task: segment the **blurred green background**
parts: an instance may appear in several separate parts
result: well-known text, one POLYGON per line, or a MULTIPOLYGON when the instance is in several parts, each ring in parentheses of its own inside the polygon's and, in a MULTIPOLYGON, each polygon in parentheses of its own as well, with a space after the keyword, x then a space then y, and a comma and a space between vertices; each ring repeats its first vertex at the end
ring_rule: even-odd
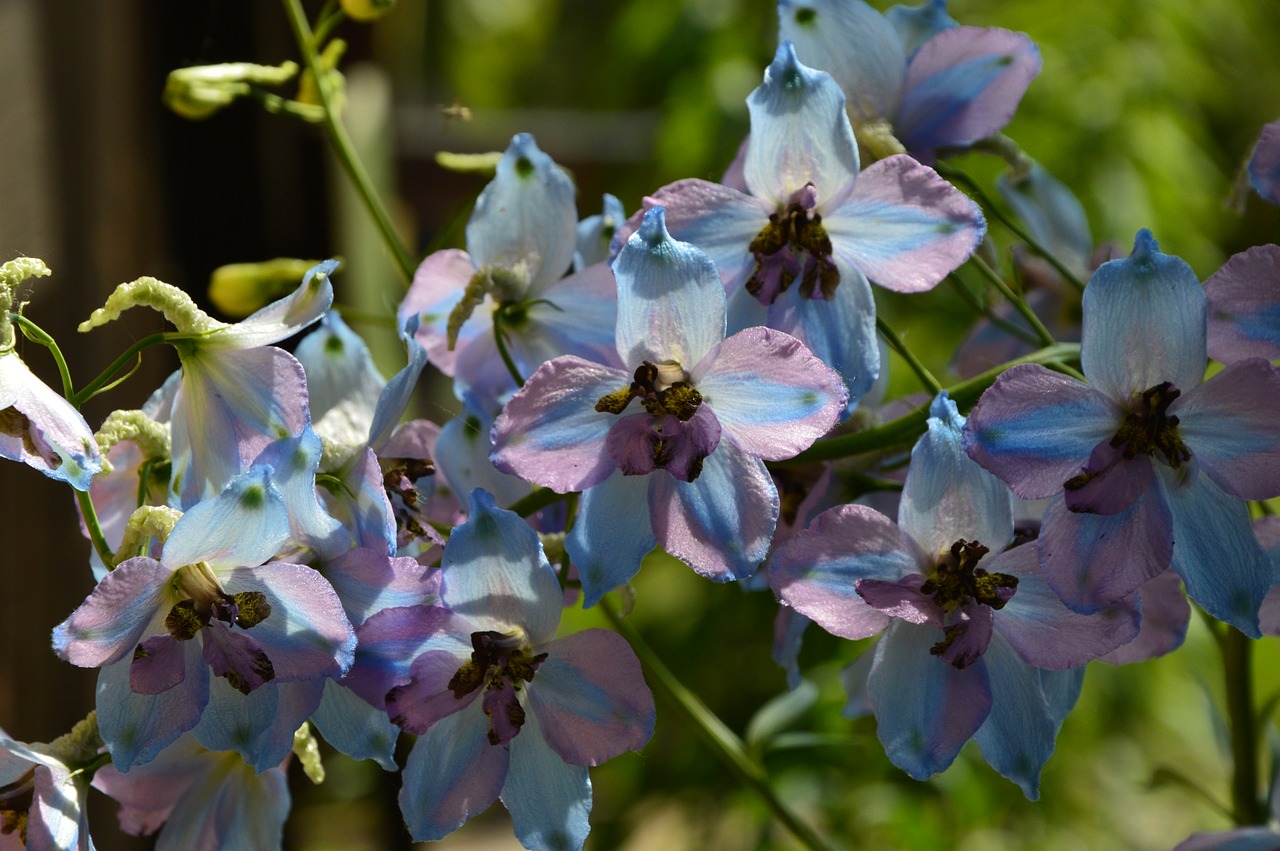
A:
MULTIPOLYGON (((270 2, 12 2, 0 4, 0 29, 9 58, 0 85, 8 138, 0 147, 0 246, 49 259, 55 282, 39 289, 29 315, 57 333, 80 380, 155 322, 145 317, 76 346, 70 329, 117 283, 149 273, 199 293, 216 266, 277 256, 345 256, 338 300, 375 313, 390 311, 402 286, 315 130, 243 103, 197 125, 169 116, 158 103, 165 72, 180 65, 242 60, 273 64, 297 56, 281 9, 270 2)), ((515 132, 527 131, 576 177, 580 215, 598 211, 602 192, 615 193, 632 212, 645 194, 682 177, 719 178, 748 128, 744 101, 775 50, 776 12, 767 0, 400 0, 393 12, 371 27, 346 23, 349 124, 415 252, 463 244, 462 225, 485 176, 450 173, 435 165, 436 152, 500 151, 515 132)), ((1076 0, 955 0, 950 12, 961 23, 1026 31, 1040 47, 1045 65, 1006 133, 1080 195, 1097 241, 1128 243, 1142 226, 1207 278, 1232 253, 1277 237, 1277 210, 1237 192, 1238 174, 1262 124, 1280 117, 1280 15, 1264 0, 1076 0)), ((845 721, 837 673, 864 648, 810 629, 801 661, 819 696, 776 735, 757 743, 780 793, 822 831, 848 847, 874 849, 1161 849, 1195 831, 1229 826, 1219 809, 1167 777, 1176 771, 1226 803, 1228 760, 1215 707, 1221 705, 1220 665, 1206 631, 1194 620, 1187 646, 1168 658, 1121 669, 1095 663, 1044 773, 1041 802, 1031 803, 984 764, 971 744, 948 772, 927 783, 914 782, 884 759, 872 719, 845 721)), ((790 848, 795 844, 661 700, 657 733, 647 749, 596 769, 591 849, 790 848)), ((769 653, 775 604, 768 595, 705 582, 671 560, 656 559, 637 577, 634 622, 684 681, 739 734, 786 686, 769 653)), ((88 593, 87 545, 65 533, 74 520, 65 494, 29 471, 5 465, 0 507, 19 532, 4 571, 3 639, 10 648, 35 644, 88 593), (51 584, 54 568, 73 578, 51 584)), ((327 784, 312 789, 298 773, 288 845, 308 850, 404 847, 392 776, 334 755, 327 784)), ((0 659, 0 724, 20 739, 51 739, 91 707, 93 673, 71 669, 43 650, 0 659)), ((912 348, 940 377, 973 316, 950 290, 878 300, 912 348)), ((496 807, 437 848, 516 848, 505 813, 496 807)), ((89 419, 95 425, 110 407, 137 406, 170 366, 154 362, 89 419)), ((1259 704, 1280 688, 1275 640, 1266 639, 1256 653, 1259 704)), ((113 807, 94 804, 98 847, 145 847, 112 838, 113 807)), ((394 370, 398 347, 381 323, 362 324, 394 370)), ((441 421, 454 406, 438 381, 421 413, 441 421)), ((963 165, 989 184, 1000 164, 970 156, 963 165)), ((894 366, 891 395, 919 390, 909 373, 894 366)), ((568 630, 600 624, 594 613, 567 616, 568 630)), ((32 354, 33 368, 51 379, 48 365, 32 354)))

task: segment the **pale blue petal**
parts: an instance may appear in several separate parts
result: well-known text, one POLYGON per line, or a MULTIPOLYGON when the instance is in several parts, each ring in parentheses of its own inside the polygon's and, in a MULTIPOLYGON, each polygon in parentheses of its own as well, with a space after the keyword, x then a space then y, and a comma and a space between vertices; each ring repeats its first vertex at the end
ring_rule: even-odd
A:
POLYGON ((1224 492, 1206 475, 1184 468, 1177 472, 1159 464, 1157 470, 1159 486, 1170 506, 1174 544, 1172 566, 1183 579, 1189 596, 1211 615, 1231 625, 1253 638, 1260 637, 1258 612, 1271 585, 1273 572, 1270 562, 1253 533, 1246 502, 1224 492), (1191 480, 1184 482, 1180 480, 1189 472, 1191 480))
POLYGON ((479 195, 466 229, 467 248, 477 268, 491 266, 513 271, 525 279, 528 295, 536 297, 545 285, 563 276, 570 268, 575 250, 577 217, 572 181, 536 144, 531 134, 521 133, 514 136, 498 165, 496 176, 479 195))
POLYGON ((367 344, 341 318, 337 310, 329 310, 320 326, 301 340, 294 351, 294 356, 302 364, 306 374, 310 410, 313 420, 318 421, 332 409, 343 403, 361 411, 373 411, 385 381, 375 365, 367 344))
POLYGON ((618 292, 616 343, 618 352, 629 369, 633 369, 645 361, 653 363, 674 362, 689 370, 724 337, 726 296, 720 276, 711 260, 694 246, 674 240, 666 229, 664 207, 655 207, 645 212, 642 225, 622 249, 614 263, 618 292))
POLYGON ((1118 402, 1126 403, 1131 395, 1167 381, 1185 393, 1201 383, 1206 365, 1207 298, 1192 268, 1177 256, 1162 254, 1150 232, 1144 229, 1138 233, 1132 254, 1126 259, 1109 261, 1095 272, 1084 292, 1081 361, 1084 374, 1095 388, 1118 402))
POLYGON ((118 770, 126 772, 134 766, 147 763, 185 732, 196 725, 209 699, 209 670, 202 657, 200 641, 183 642, 186 675, 180 684, 158 695, 143 695, 132 692, 129 673, 132 659, 125 659, 102 668, 99 673, 96 694, 97 719, 100 733, 118 770))
POLYGON ((289 520, 283 496, 271 479, 272 469, 264 465, 256 465, 235 479, 213 499, 206 499, 188 509, 178 521, 165 544, 161 562, 172 569, 204 561, 215 570, 261 565, 274 555, 289 537, 289 520))
POLYGON ((291 751, 294 733, 319 705, 324 688, 323 681, 281 683, 267 682, 246 695, 239 692, 223 678, 215 677, 211 681, 208 705, 193 733, 203 746, 214 751, 235 751, 259 773, 279 765, 291 751))
POLYGON ((1263 126, 1248 165, 1248 172, 1251 184, 1262 198, 1274 204, 1280 202, 1280 120, 1263 126))
POLYGON ((744 579, 752 574, 767 554, 774 533, 779 512, 779 498, 773 481, 762 461, 746 454, 728 441, 722 441, 713 453, 705 459, 701 474, 691 482, 683 482, 663 472, 653 474, 649 497, 649 508, 659 546, 683 561, 700 574, 718 582, 744 579))
POLYGON ((287 511, 292 539, 298 544, 308 548, 322 558, 333 558, 352 547, 352 539, 345 527, 323 507, 316 490, 316 478, 322 454, 322 440, 308 425, 298 437, 282 439, 270 445, 254 461, 255 466, 265 465, 273 470, 272 482, 280 491, 287 511))
POLYGON ((914 446, 899 510, 899 523, 931 559, 936 559, 948 552, 957 541, 979 542, 994 553, 1000 552, 1012 538, 1014 528, 1012 494, 1006 485, 967 456, 962 445, 962 429, 965 421, 944 391, 932 403, 927 433, 914 446))
POLYGON ((874 711, 868 691, 868 681, 875 656, 874 647, 863 651, 853 663, 842 669, 839 676, 847 697, 846 704, 842 711, 843 716, 850 719, 858 718, 873 714, 874 711))
MULTIPOLYGON (((755 260, 749 249, 751 243, 769 223, 769 216, 774 210, 773 205, 730 187, 693 178, 666 185, 644 200, 644 210, 659 206, 665 206, 667 228, 674 238, 693 244, 708 255, 719 271, 730 297, 741 288, 754 268, 755 260)), ((749 300, 758 305, 758 301, 751 295, 749 300)))
POLYGON ((193 849, 242 847, 260 849, 280 848, 283 840, 283 829, 291 804, 286 774, 276 765, 256 775, 233 754, 201 754, 201 761, 220 761, 222 765, 210 765, 178 801, 157 839, 155 851, 189 851, 193 849))
POLYGON ((793 194, 811 184, 816 189, 818 206, 844 191, 857 177, 859 166, 857 146, 845 107, 845 95, 836 81, 828 73, 800 64, 793 43, 783 40, 765 73, 763 84, 752 92, 747 101, 751 119, 751 134, 744 163, 744 177, 751 194, 771 204, 783 206, 789 203, 793 194))
POLYGON ((577 519, 565 542, 565 546, 581 577, 584 607, 592 607, 608 592, 630 580, 639 570, 644 557, 657 543, 650 516, 648 494, 652 476, 626 476, 616 470, 609 478, 583 492, 577 519))
POLYGON ((912 7, 897 5, 890 7, 885 13, 885 17, 897 33, 907 55, 911 55, 925 42, 943 30, 952 28, 959 25, 949 14, 947 8, 947 0, 927 0, 919 5, 912 7))
POLYGON ((1039 796, 1039 775, 1044 764, 1053 753, 1058 725, 1052 716, 1042 688, 1039 670, 1025 663, 999 634, 993 635, 984 657, 992 695, 991 712, 974 736, 986 761, 1000 774, 1018 785, 1029 800, 1037 800, 1039 796))
POLYGON ((1085 676, 1086 666, 1060 671, 1039 670, 1041 686, 1050 715, 1056 726, 1060 728, 1065 719, 1074 707, 1080 694, 1085 676))
POLYGON ((412 838, 416 841, 439 840, 455 830, 472 817, 484 811, 498 798, 508 772, 508 747, 490 745, 487 739, 490 722, 484 713, 482 701, 476 700, 466 709, 448 716, 433 725, 414 745, 402 774, 402 787, 399 797, 401 811, 412 838))
POLYGON ((236 324, 222 328, 210 334, 194 337, 196 349, 244 349, 269 345, 294 335, 321 318, 329 308, 333 299, 333 290, 329 277, 339 265, 337 260, 326 260, 307 271, 299 287, 294 293, 263 308, 236 324))
MULTIPOLYGON (((493 446, 490 436, 494 419, 464 402, 463 413, 443 424, 437 441, 435 455, 437 469, 447 482, 454 495, 466 494, 478 486, 493 494, 498 504, 505 507, 529 493, 532 487, 520 478, 497 471, 490 459, 493 446)), ((436 493, 442 495, 442 487, 437 482, 436 493)))
POLYGON ((0 456, 27 464, 53 479, 67 482, 79 491, 88 491, 92 478, 103 468, 99 448, 83 415, 64 398, 36 377, 15 352, 0 353, 0 412, 5 412, 4 426, 0 428, 0 456))
POLYGON ((588 770, 585 766, 569 766, 548 745, 542 736, 537 715, 530 712, 519 735, 510 743, 510 763, 500 798, 512 817, 516 837, 524 847, 536 851, 564 851, 582 848, 590 828, 588 820, 592 802, 592 793, 588 770))
POLYGON ((799 56, 809 65, 830 72, 848 97, 851 112, 859 122, 890 118, 896 113, 905 73, 906 59, 902 44, 889 22, 877 11, 861 0, 779 0, 779 41, 788 40, 794 42, 799 56))
POLYGON ((326 679, 324 685, 324 693, 320 704, 310 719, 327 743, 343 754, 356 760, 372 759, 385 770, 395 772, 398 768, 393 757, 400 730, 388 718, 385 712, 375 708, 335 681, 326 679))
POLYGON ((617 353, 615 330, 617 322, 617 287, 612 270, 607 264, 600 263, 547 285, 540 298, 527 304, 522 318, 508 317, 503 327, 507 335, 508 349, 521 374, 528 375, 544 363, 561 355, 575 355, 599 363, 622 368, 623 364, 617 353))
POLYGON ((324 564, 324 577, 332 584, 350 621, 356 626, 381 609, 435 604, 438 600, 440 579, 438 570, 426 567, 410 557, 395 557, 369 548, 355 548, 324 564))
POLYGON ((520 516, 498 507, 490 494, 477 488, 470 496, 469 519, 453 529, 442 561, 443 601, 449 610, 477 622, 493 622, 499 631, 514 626, 522 627, 534 645, 548 640, 554 633, 559 622, 563 596, 558 580, 547 561, 537 535, 520 516))
POLYGON ((877 644, 867 685, 877 721, 877 734, 890 760, 917 780, 923 780, 949 767, 966 741, 982 726, 992 706, 993 697, 985 664, 981 659, 967 668, 958 669, 930 653, 930 648, 943 638, 943 632, 936 627, 895 620, 877 644))
POLYGON ((408 356, 408 363, 389 380, 379 397, 374 413, 368 436, 368 446, 376 452, 381 450, 409 404, 420 375, 427 362, 427 353, 414 336, 418 326, 417 316, 410 316, 405 322, 400 335, 408 356))
POLYGON ((332 509, 344 522, 349 531, 353 533, 355 546, 374 549, 390 554, 396 550, 396 524, 379 461, 374 451, 366 447, 356 453, 338 473, 342 484, 332 494, 332 509))
POLYGON ((627 218, 621 201, 612 194, 604 193, 602 213, 583 218, 577 225, 576 254, 574 264, 575 271, 610 260, 610 246, 615 234, 623 225, 627 218))

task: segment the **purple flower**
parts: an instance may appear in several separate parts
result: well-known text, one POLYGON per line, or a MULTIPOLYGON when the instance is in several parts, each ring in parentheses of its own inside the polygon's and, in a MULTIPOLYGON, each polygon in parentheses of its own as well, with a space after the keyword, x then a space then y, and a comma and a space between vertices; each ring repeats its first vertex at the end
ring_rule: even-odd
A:
POLYGON ((880 371, 875 329, 875 306, 868 279, 897 292, 928 291, 970 256, 986 229, 978 207, 930 169, 905 156, 889 157, 860 172, 857 146, 844 106, 846 100, 832 77, 800 63, 790 42, 782 43, 762 83, 747 99, 753 127, 742 164, 747 193, 693 178, 670 184, 645 200, 646 207, 665 205, 671 234, 704 250, 718 267, 729 295, 729 330, 765 325, 790 333, 844 377, 853 404, 869 391, 880 371))
POLYGON ((1206 296, 1191 268, 1178 258, 1162 254, 1148 230, 1139 231, 1131 257, 1104 264, 1091 279, 1084 296, 1082 366, 1088 385, 1035 365, 1020 365, 1003 374, 979 401, 966 426, 965 446, 971 456, 1026 499, 1051 498, 1038 544, 1044 580, 1074 609, 1090 612, 1121 599, 1171 565, 1185 583, 1188 594, 1210 613, 1256 638, 1259 606, 1270 583, 1270 566, 1249 529, 1247 499, 1266 499, 1280 492, 1280 372, 1261 359, 1238 361, 1205 382, 1206 296))
POLYGON ((643 224, 614 261, 618 287, 617 350, 627 370, 563 356, 543 365, 509 403, 494 425, 494 464, 500 469, 561 492, 584 490, 578 519, 565 544, 581 574, 585 604, 589 606, 636 573, 642 559, 656 544, 718 582, 747 577, 766 555, 778 514, 778 493, 762 461, 792 457, 831 428, 847 399, 842 382, 795 338, 766 328, 750 328, 725 339, 725 293, 713 264, 695 247, 673 240, 666 230, 663 207, 646 211, 643 224))
POLYGON ((1263 199, 1275 204, 1280 203, 1280 120, 1263 126, 1248 165, 1248 172, 1251 184, 1263 199))
POLYGON ((1230 258, 1205 284, 1209 310, 1207 348, 1209 356, 1223 363, 1230 363, 1247 358, 1280 359, 1280 246, 1269 244, 1253 247, 1230 258))
POLYGON ((93 477, 102 469, 102 459, 92 431, 83 417, 70 403, 35 376, 13 349, 0 352, 0 457, 22 462, 57 480, 64 481, 81 491, 88 490, 93 477))
MULTIPOLYGON (((17 742, 0 729, 0 848, 33 851, 93 851, 93 844, 88 831, 86 801, 88 786, 85 775, 75 770, 93 754, 85 754, 82 747, 65 747, 62 739, 50 745, 17 742), (73 754, 83 759, 69 760, 73 754)), ((64 739, 74 737, 81 727, 64 739)))
POLYGON ((500 798, 511 814, 519 842, 531 849, 581 848, 589 829, 590 785, 587 768, 644 745, 653 734, 654 706, 633 651, 618 634, 594 628, 556 639, 563 594, 535 533, 515 514, 498 508, 489 494, 473 491, 469 520, 455 528, 447 544, 442 565, 444 607, 390 608, 370 617, 359 629, 359 658, 348 679, 359 694, 386 711, 397 724, 419 737, 404 769, 400 806, 414 840, 439 840, 500 798))
POLYGON ((1138 612, 1125 604, 1089 617, 1068 610, 1039 578, 1034 550, 1026 545, 1006 550, 1014 531, 1011 497, 1004 485, 965 456, 961 443, 962 419, 944 393, 933 402, 928 432, 914 447, 897 523, 869 508, 849 504, 823 512, 806 531, 780 547, 771 561, 771 582, 779 599, 839 637, 859 639, 885 632, 874 650, 861 656, 850 676, 858 704, 876 715, 879 736, 891 761, 919 780, 946 769, 969 738, 977 740, 988 763, 1035 799, 1040 770, 1052 752, 1058 728, 1076 699, 1085 664, 1134 638, 1138 631, 1138 612))
POLYGON ((256 734, 245 739, 271 728, 276 736, 282 702, 298 702, 302 723, 318 701, 322 677, 339 676, 352 664, 355 637, 335 593, 321 575, 303 565, 279 563, 264 565, 290 537, 289 521, 281 493, 270 480, 270 469, 259 465, 237 478, 217 497, 195 504, 175 525, 158 560, 143 556, 126 560, 104 578, 80 607, 54 631, 54 648, 62 658, 82 667, 101 667, 97 696, 99 728, 119 769, 146 762, 185 731, 202 723, 197 733, 211 748, 230 732, 217 725, 241 714, 256 734), (292 688, 281 694, 273 687, 256 698, 251 693, 272 682, 314 683, 316 690, 292 688), (220 712, 201 722, 212 693, 220 712), (227 683, 211 689, 209 671, 227 683))

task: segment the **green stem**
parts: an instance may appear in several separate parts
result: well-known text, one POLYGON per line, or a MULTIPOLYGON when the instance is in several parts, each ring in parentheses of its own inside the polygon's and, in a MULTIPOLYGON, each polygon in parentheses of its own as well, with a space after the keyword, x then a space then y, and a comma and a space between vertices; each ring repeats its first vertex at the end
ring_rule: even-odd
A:
POLYGON ((986 210, 1036 253, 1052 265, 1062 277, 1079 290, 1084 290, 1084 283, 1069 269, 1047 249, 1000 209, 976 180, 963 171, 943 163, 937 163, 935 167, 936 171, 951 182, 963 184, 974 195, 986 210))
POLYGON ((19 327, 26 338, 43 346, 49 350, 57 365, 63 387, 64 397, 78 409, 79 405, 75 402, 72 382, 67 364, 55 340, 46 332, 33 322, 15 311, 10 317, 19 327))
POLYGON ((412 282, 416 265, 397 235, 389 214, 377 195, 370 178, 357 154, 349 135, 335 112, 329 79, 319 61, 317 40, 309 25, 300 0, 282 0, 300 50, 308 68, 315 79, 316 90, 324 111, 324 124, 331 144, 340 163, 355 187, 406 283, 412 282))
POLYGON ((540 487, 511 505, 508 509, 523 517, 527 517, 536 512, 561 500, 566 499, 567 495, 558 493, 548 488, 540 487))
MULTIPOLYGON (((773 463, 774 466, 789 466, 838 459, 914 441, 925 431, 931 403, 922 406, 903 416, 876 427, 817 441, 808 449, 791 459, 773 463)), ((1022 363, 1036 363, 1052 366, 1055 362, 1077 360, 1079 356, 1079 344, 1058 343, 994 368, 946 389, 950 397, 962 411, 968 409, 999 375, 1011 367, 1022 363)))
POLYGON ((877 316, 876 321, 877 329, 890 348, 899 354, 905 361, 931 395, 935 396, 942 391, 942 386, 930 372, 908 348, 898 335, 884 321, 881 317, 877 316))
POLYGON ((994 325, 1030 345, 1036 345, 1037 341, 1034 335, 1004 318, 999 316, 980 302, 959 277, 952 273, 946 278, 961 297, 975 312, 984 317, 994 325))
POLYGON ((627 640, 661 692, 692 722, 696 731, 733 773, 745 784, 755 791, 783 825, 808 849, 827 849, 832 848, 783 802, 769 784, 766 772, 747 752, 740 738, 731 730, 694 694, 681 683, 636 630, 617 613, 609 600, 605 599, 598 604, 616 631, 627 640))
POLYGON ((88 492, 76 490, 76 496, 83 519, 91 541, 105 567, 109 570, 115 569, 115 555, 103 532, 93 504, 88 492))
POLYGON ((1257 717, 1253 709, 1252 654, 1252 639, 1233 628, 1228 628, 1219 637, 1219 646, 1223 660, 1227 715, 1229 720, 1233 764, 1232 785, 1232 816, 1237 826, 1265 824, 1268 817, 1266 806, 1259 792, 1259 774, 1257 717))
POLYGON ((496 347, 501 358, 509 373, 516 383, 517 388, 523 387, 525 381, 509 352, 506 341, 505 330, 503 326, 506 304, 499 304, 492 314, 492 321, 496 347))
POLYGON ((78 408, 102 390, 121 369, 132 360, 140 356, 141 352, 150 347, 167 341, 167 332, 158 332, 141 339, 132 344, 92 381, 69 399, 74 406, 78 408))
POLYGON ((993 269, 978 255, 974 254, 970 259, 971 263, 982 273, 1013 306, 1032 328, 1042 346, 1051 346, 1056 342, 1054 338, 1027 303, 1024 297, 1014 292, 1003 279, 1000 274, 993 269))

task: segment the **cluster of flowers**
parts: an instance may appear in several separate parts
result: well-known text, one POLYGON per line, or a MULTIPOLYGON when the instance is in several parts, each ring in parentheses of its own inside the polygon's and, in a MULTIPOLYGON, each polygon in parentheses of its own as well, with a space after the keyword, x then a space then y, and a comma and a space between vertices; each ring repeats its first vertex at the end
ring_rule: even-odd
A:
MULTIPOLYGON (((1248 502, 1280 495, 1280 322, 1274 245, 1237 256, 1206 286, 1143 230, 1128 257, 1101 264, 1085 289, 1079 378, 1030 362, 1004 370, 965 420, 945 391, 926 404, 894 518, 841 496, 840 467, 815 464, 801 502, 784 512, 772 469, 827 436, 873 423, 882 368, 871 282, 903 294, 929 290, 972 256, 986 234, 980 208, 925 163, 988 138, 1008 121, 1040 62, 1026 35, 956 25, 939 1, 882 15, 859 1, 782 0, 779 50, 748 102, 752 132, 722 184, 687 179, 659 189, 630 220, 608 195, 601 215, 578 222, 571 181, 527 134, 513 138, 467 224, 466 247, 426 257, 397 313, 409 364, 387 382, 375 371, 365 344, 331 309, 333 260, 310 269, 295 293, 230 326, 206 315, 182 291, 148 278, 122 285, 81 328, 88 331, 139 305, 163 311, 182 366, 139 411, 116 411, 95 434, 70 402, 38 381, 14 351, 16 290, 46 268, 26 258, 0 268, 0 453, 84 491, 83 523, 94 543, 95 590, 52 634, 59 657, 99 671, 95 722, 48 746, 0 738, 0 830, 34 848, 90 847, 82 806, 88 782, 119 801, 126 830, 161 833, 161 847, 275 846, 290 804, 281 766, 317 730, 335 749, 393 770, 399 730, 418 736, 404 768, 400 807, 414 839, 439 839, 500 798, 526 848, 582 848, 592 796, 587 768, 649 741, 655 708, 634 652, 617 633, 594 629, 556 638, 562 607, 594 604, 630 580, 656 546, 716 582, 763 577, 781 603, 778 656, 793 668, 808 620, 845 639, 885 635, 846 672, 850 714, 874 713, 888 758, 917 779, 943 771, 972 737, 989 763, 1032 798, 1090 660, 1131 663, 1179 646, 1191 612, 1181 588, 1208 613, 1250 636, 1280 630, 1280 598, 1271 598, 1280 536, 1271 524, 1251 529, 1248 502), (446 424, 400 420, 428 361, 451 377, 465 413, 446 424), (519 516, 535 487, 581 495, 571 516, 552 498, 519 516), (273 345, 319 322, 291 354, 273 345), (1205 382, 1208 356, 1228 365, 1205 382)), ((1036 166, 1004 188, 1030 231, 1070 247, 1069 265, 1086 269, 1092 247, 1074 198, 1036 166)), ((963 356, 973 364, 1012 357, 978 329, 963 356)), ((1254 173, 1273 179, 1275 158, 1260 144, 1254 173)))

